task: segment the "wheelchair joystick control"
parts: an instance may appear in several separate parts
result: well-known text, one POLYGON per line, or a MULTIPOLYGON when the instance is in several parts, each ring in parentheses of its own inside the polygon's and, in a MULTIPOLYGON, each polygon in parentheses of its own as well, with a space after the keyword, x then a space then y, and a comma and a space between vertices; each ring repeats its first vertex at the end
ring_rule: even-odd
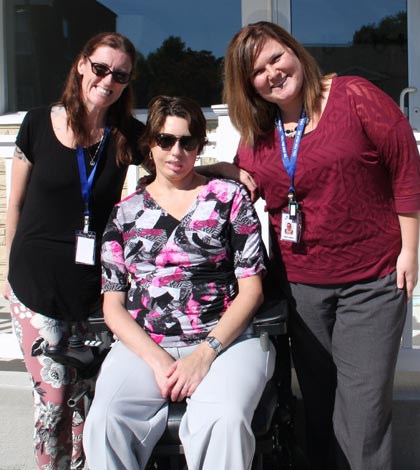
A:
POLYGON ((84 347, 84 341, 82 337, 78 333, 76 325, 72 325, 72 334, 69 339, 69 348, 74 349, 78 349, 84 347))
POLYGON ((84 340, 77 330, 77 325, 72 325, 71 331, 72 333, 68 340, 67 346, 61 344, 54 346, 48 345, 45 350, 45 355, 51 358, 57 362, 64 365, 73 367, 77 369, 83 369, 90 365, 94 360, 94 355, 91 348, 84 344, 84 340))

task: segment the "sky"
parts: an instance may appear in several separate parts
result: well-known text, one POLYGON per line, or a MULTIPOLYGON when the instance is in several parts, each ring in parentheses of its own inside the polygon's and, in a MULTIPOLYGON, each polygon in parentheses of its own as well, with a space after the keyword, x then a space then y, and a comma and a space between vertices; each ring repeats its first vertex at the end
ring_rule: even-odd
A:
MULTIPOLYGON (((128 36, 139 51, 145 55, 155 50, 171 35, 180 37, 187 47, 196 50, 209 50, 217 57, 224 56, 228 42, 241 26, 241 0, 212 0, 208 1, 192 0, 100 0, 101 3, 117 14, 117 30, 128 36)), ((292 33, 302 44, 345 44, 351 42, 354 32, 364 25, 377 23, 384 17, 406 9, 406 0, 292 0, 292 33)))
POLYGON ((372 23, 376 24, 384 17, 407 9, 406 0, 293 0, 292 5, 292 32, 301 43, 308 44, 344 44, 352 41, 353 33, 361 27, 372 23))
POLYGON ((145 55, 155 50, 171 35, 180 37, 187 47, 196 50, 205 50, 212 51, 216 57, 224 56, 227 45, 231 38, 241 27, 241 0, 213 0, 203 3, 198 0, 102 0, 98 2, 118 14, 117 25, 117 30, 130 38, 138 50, 145 55))

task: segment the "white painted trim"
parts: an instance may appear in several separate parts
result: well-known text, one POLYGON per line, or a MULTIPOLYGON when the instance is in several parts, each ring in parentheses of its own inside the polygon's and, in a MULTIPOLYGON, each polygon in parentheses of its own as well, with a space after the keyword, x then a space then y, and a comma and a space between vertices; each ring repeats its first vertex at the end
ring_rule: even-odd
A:
POLYGON ((0 115, 0 125, 5 125, 5 126, 9 125, 12 126, 19 125, 21 124, 26 113, 26 111, 22 111, 18 112, 5 114, 0 115))
POLYGON ((416 130, 420 132, 420 49, 418 46, 420 42, 420 30, 419 26, 420 22, 420 0, 407 0, 407 15, 408 55, 408 87, 413 87, 417 88, 417 92, 408 94, 408 113, 411 126, 416 130))
POLYGON ((6 112, 6 99, 7 81, 5 65, 6 61, 5 58, 5 43, 4 20, 4 12, 5 4, 4 0, 0 0, 0 85, 0 114, 6 112))
POLYGON ((272 0, 242 0, 242 26, 259 21, 272 21, 272 0))
POLYGON ((289 32, 291 32, 291 0, 272 0, 272 21, 282 27, 289 32))

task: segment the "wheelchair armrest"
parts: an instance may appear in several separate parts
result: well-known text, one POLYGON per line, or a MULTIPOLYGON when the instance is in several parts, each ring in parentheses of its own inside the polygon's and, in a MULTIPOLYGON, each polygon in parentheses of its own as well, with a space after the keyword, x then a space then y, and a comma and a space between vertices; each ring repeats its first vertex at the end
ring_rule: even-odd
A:
POLYGON ((114 340, 113 334, 106 324, 104 320, 103 316, 90 316, 87 320, 87 333, 85 339, 85 345, 93 347, 100 347, 100 349, 109 349, 114 340))
POLYGON ((104 318, 102 317, 89 316, 87 320, 87 327, 89 332, 93 333, 97 333, 108 332, 110 331, 104 320, 104 318))
POLYGON ((265 301, 254 317, 252 323, 255 334, 261 335, 265 333, 269 335, 285 335, 287 332, 287 322, 289 314, 289 304, 286 298, 277 299, 273 298, 265 301))

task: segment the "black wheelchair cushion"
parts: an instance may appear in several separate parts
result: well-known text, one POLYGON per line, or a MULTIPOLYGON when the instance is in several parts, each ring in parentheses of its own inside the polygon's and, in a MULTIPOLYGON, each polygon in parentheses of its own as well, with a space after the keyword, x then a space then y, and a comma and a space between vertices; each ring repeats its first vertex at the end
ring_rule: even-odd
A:
MULTIPOLYGON (((259 403, 255 411, 252 423, 252 429, 256 438, 263 436, 269 432, 278 401, 278 390, 274 379, 271 379, 267 384, 259 403)), ((181 402, 169 402, 168 420, 166 429, 158 444, 159 445, 179 445, 179 428, 181 420, 186 410, 186 401, 181 402)))

